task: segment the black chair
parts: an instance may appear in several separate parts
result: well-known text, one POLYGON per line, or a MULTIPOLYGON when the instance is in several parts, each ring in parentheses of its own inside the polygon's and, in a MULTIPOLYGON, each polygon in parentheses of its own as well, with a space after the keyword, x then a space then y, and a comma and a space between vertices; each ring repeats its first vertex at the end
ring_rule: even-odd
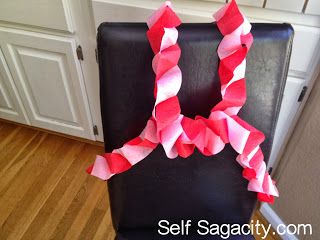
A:
MULTIPOLYGON (((203 219, 215 224, 232 223, 244 224, 249 222, 257 201, 255 193, 247 191, 247 181, 242 176, 242 169, 236 161, 236 153, 229 145, 220 153, 211 157, 205 157, 197 151, 187 159, 178 158, 172 159, 167 158, 161 145, 146 158, 128 171, 112 177, 108 183, 113 225, 117 234, 116 239, 142 240, 151 239, 221 239, 217 236, 201 236, 197 234, 197 221, 203 219), (179 223, 183 220, 193 220, 189 235, 163 236, 158 234, 158 221, 166 218, 170 223, 179 223)), ((98 55, 100 74, 100 86, 101 108, 106 151, 121 147, 125 142, 139 135, 151 114, 154 103, 153 91, 154 83, 154 75, 151 65, 153 54, 146 37, 147 26, 143 23, 102 23, 98 30, 98 55)), ((287 75, 294 29, 288 24, 253 24, 254 43, 247 57, 247 102, 240 112, 239 116, 266 134, 266 139, 262 146, 266 162, 269 157, 287 75)), ((182 52, 179 64, 183 75, 183 81, 179 96, 183 115, 191 117, 197 115, 208 116, 211 108, 221 100, 219 78, 217 72, 219 62, 216 50, 222 37, 215 24, 182 24, 179 28, 179 42, 182 52)), ((240 236, 229 239, 253 239, 252 236, 240 236)))

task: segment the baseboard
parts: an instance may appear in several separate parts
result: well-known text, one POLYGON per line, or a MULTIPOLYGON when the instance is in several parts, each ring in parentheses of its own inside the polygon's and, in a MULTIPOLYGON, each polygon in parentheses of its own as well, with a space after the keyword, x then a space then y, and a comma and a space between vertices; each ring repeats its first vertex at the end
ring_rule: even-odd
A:
MULTIPOLYGON (((260 212, 271 225, 276 230, 278 225, 282 224, 286 225, 276 213, 268 204, 264 203, 263 203, 260 208, 260 212)), ((286 234, 279 236, 284 240, 298 240, 297 236, 286 234)))
POLYGON ((57 132, 50 130, 45 129, 20 123, 15 122, 8 120, 0 118, 0 122, 3 122, 16 125, 19 126, 32 129, 36 131, 39 131, 51 134, 60 136, 78 141, 102 147, 104 147, 104 143, 99 141, 95 141, 74 136, 69 135, 62 133, 57 132))

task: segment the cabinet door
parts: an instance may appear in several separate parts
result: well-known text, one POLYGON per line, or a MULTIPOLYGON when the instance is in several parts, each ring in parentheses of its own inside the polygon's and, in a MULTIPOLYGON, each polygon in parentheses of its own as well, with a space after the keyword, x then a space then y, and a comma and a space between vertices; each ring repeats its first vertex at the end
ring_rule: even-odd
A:
POLYGON ((15 86, 10 72, 5 60, 5 59, 0 47, 0 118, 26 124, 30 124, 26 116, 22 103, 15 86))
POLYGON ((83 79, 79 62, 76 56, 76 42, 71 38, 61 37, 6 28, 0 28, 0 44, 13 76, 14 80, 25 106, 31 125, 71 135, 90 139, 94 139, 91 118, 83 79))

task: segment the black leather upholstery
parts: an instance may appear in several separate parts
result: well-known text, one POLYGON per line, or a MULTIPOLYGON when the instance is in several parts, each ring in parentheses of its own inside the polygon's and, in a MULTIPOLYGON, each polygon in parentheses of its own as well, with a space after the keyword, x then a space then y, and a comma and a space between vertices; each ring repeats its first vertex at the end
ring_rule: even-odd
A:
MULTIPOLYGON (((229 145, 220 153, 212 157, 206 157, 196 152, 187 159, 177 158, 172 160, 166 157, 161 145, 145 159, 126 172, 115 176, 108 182, 113 224, 118 234, 117 239, 198 239, 195 237, 161 237, 157 234, 158 220, 165 219, 173 223, 191 219, 194 225, 198 220, 205 219, 211 223, 248 223, 256 203, 256 194, 247 191, 247 182, 241 175, 242 169, 235 160, 236 154, 229 145)), ((121 147, 127 141, 138 135, 144 127, 151 114, 154 102, 153 92, 154 76, 151 66, 153 54, 146 37, 147 25, 140 23, 103 23, 98 30, 98 54, 100 74, 101 105, 106 151, 121 147)), ((265 133, 266 139, 262 146, 266 161, 269 158, 274 132, 286 79, 293 35, 293 28, 287 24, 253 24, 254 43, 247 58, 247 101, 239 115, 246 121, 265 133)), ((217 47, 222 38, 215 24, 182 24, 179 28, 179 42, 182 52, 179 64, 183 75, 183 81, 179 96, 183 115, 193 117, 198 114, 207 117, 211 108, 221 99, 219 79, 217 72, 218 64, 217 47)), ((199 237, 199 239, 216 239, 212 237, 199 237)))

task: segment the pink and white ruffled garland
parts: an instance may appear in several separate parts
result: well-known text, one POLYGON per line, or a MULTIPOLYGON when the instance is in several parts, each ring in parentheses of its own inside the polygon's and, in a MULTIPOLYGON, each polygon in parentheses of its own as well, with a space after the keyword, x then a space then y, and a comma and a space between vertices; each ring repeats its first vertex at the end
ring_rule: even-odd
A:
POLYGON ((239 10, 234 0, 221 9, 214 15, 218 28, 224 36, 218 48, 218 53, 220 60, 219 71, 222 100, 211 111, 209 118, 198 116, 194 119, 182 115, 177 94, 180 89, 182 81, 182 75, 178 63, 181 51, 177 42, 178 34, 176 27, 180 25, 181 21, 172 9, 169 0, 164 4, 149 18, 147 35, 152 49, 155 55, 153 59, 152 66, 156 76, 154 93, 156 101, 150 118, 145 128, 139 136, 126 143, 122 147, 102 156, 97 156, 95 162, 87 169, 88 173, 101 179, 106 180, 114 175, 125 171, 146 157, 161 143, 168 158, 176 158, 178 155, 185 158, 191 155, 196 147, 201 153, 207 156, 215 155, 224 149, 225 144, 229 143, 239 155, 236 160, 244 168, 243 175, 249 182, 247 189, 258 193, 258 200, 266 202, 274 202, 274 196, 278 196, 278 191, 274 183, 266 170, 263 154, 259 145, 265 140, 264 134, 236 116, 246 100, 246 87, 245 78, 246 56, 254 40, 250 32, 251 25, 239 10))

